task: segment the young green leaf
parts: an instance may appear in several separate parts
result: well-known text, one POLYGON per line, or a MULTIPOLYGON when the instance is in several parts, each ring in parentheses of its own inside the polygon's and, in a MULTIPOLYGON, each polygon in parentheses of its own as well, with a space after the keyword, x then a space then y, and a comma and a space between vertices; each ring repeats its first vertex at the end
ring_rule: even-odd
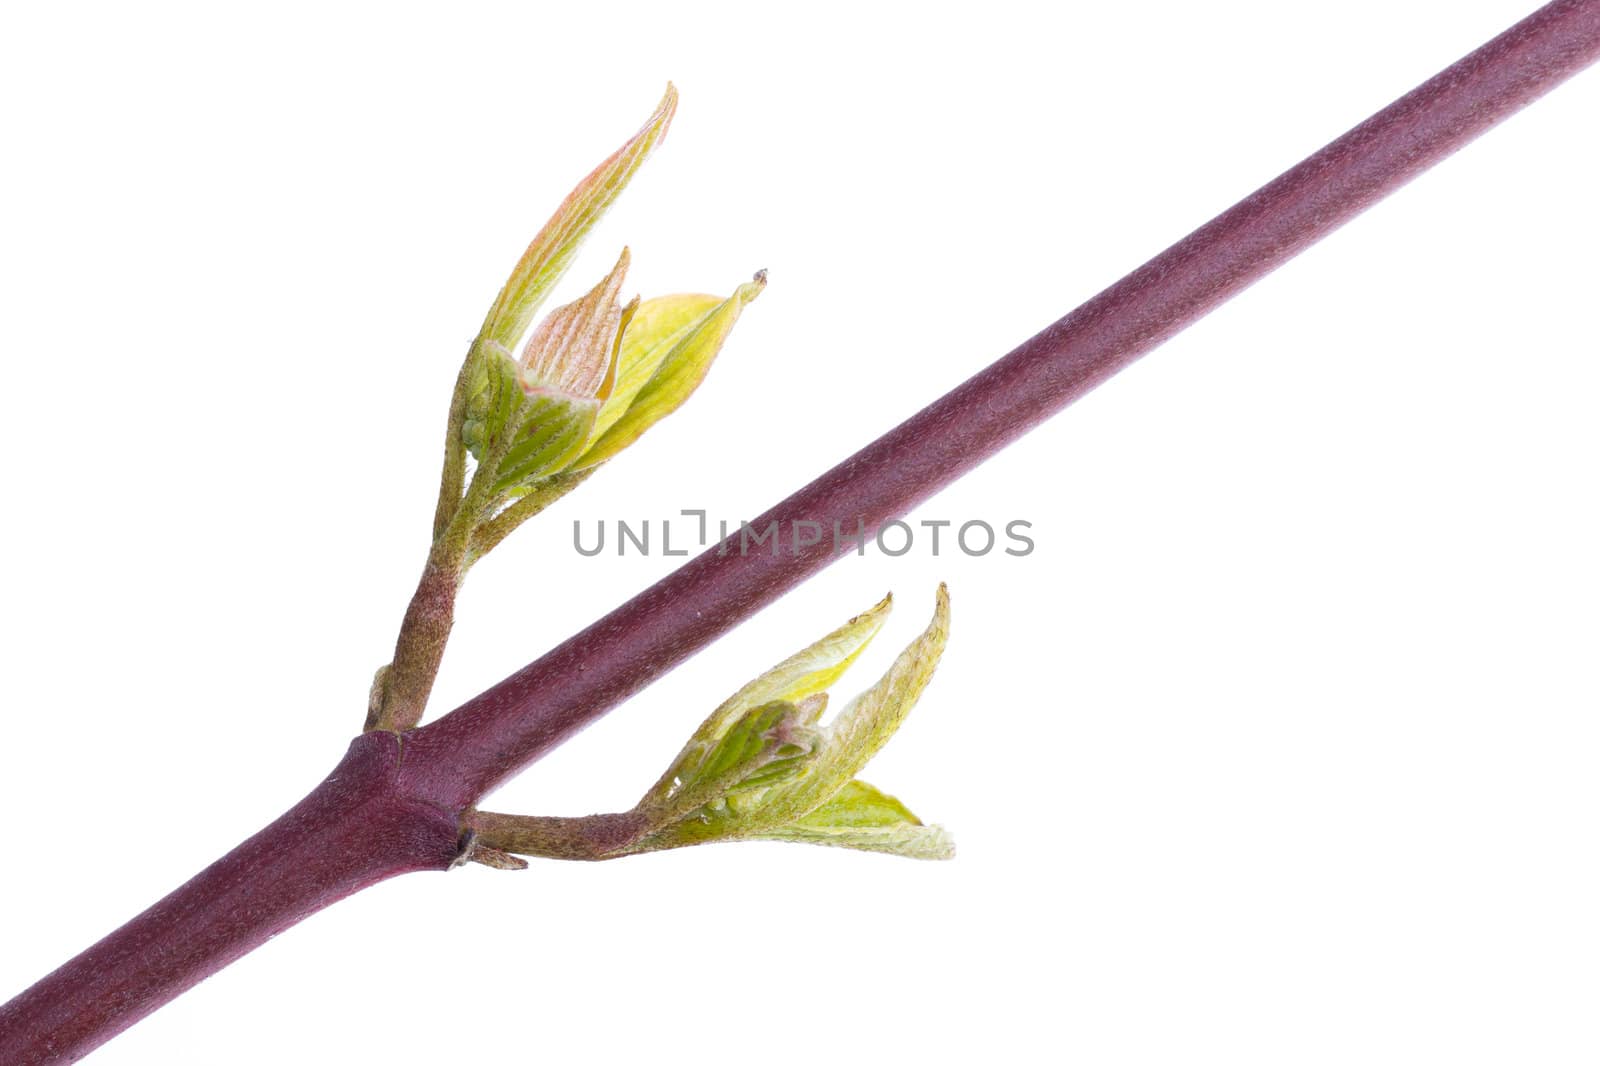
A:
POLYGON ((703 296, 676 296, 641 304, 639 315, 630 323, 619 358, 619 384, 598 421, 596 439, 574 465, 576 469, 604 462, 637 440, 646 430, 681 406, 699 386, 743 310, 766 286, 765 272, 759 272, 752 281, 739 286, 731 297, 709 306, 703 296))
POLYGON ((657 145, 664 139, 677 105, 678 93, 670 83, 660 103, 641 129, 576 186, 529 245, 486 317, 480 336, 513 351, 542 302, 567 269, 581 243, 657 145))
POLYGON ((858 779, 852 781, 819 808, 797 821, 752 837, 758 839, 815 844, 881 852, 917 859, 948 859, 954 856, 954 842, 948 831, 939 826, 925 825, 897 799, 858 779))
POLYGON ((923 633, 904 650, 877 684, 851 701, 827 727, 824 741, 807 773, 770 800, 777 807, 799 812, 796 818, 821 806, 827 799, 843 789, 896 732, 931 679, 949 636, 949 596, 943 583, 937 591, 935 615, 923 633))
POLYGON ((480 341, 472 346, 464 374, 465 408, 460 430, 462 444, 478 462, 482 462, 525 401, 519 364, 504 347, 492 341, 480 341))
MULTIPOLYGON (((714 742, 689 747, 675 764, 677 771, 668 790, 659 793, 653 788, 634 809, 649 815, 653 824, 664 825, 687 819, 698 825, 718 820, 716 816, 727 812, 727 797, 767 787, 802 770, 822 739, 814 724, 826 702, 825 694, 815 694, 797 704, 784 701, 767 702, 745 712, 714 742)), ((721 831, 709 828, 703 835, 709 840, 721 831)))
POLYGON ((517 421, 516 436, 496 470, 495 492, 504 497, 534 482, 564 470, 581 450, 588 436, 599 408, 600 400, 541 390, 526 397, 517 421))
POLYGON ((597 436, 610 428, 626 411, 660 366, 662 361, 678 342, 725 301, 723 297, 707 294, 677 294, 642 301, 622 335, 617 364, 616 382, 596 426, 597 436))
MULTIPOLYGON (((772 702, 800 703, 810 697, 822 694, 854 662, 884 625, 892 608, 892 596, 886 596, 877 605, 851 619, 820 640, 795 653, 748 684, 719 706, 700 726, 671 765, 645 797, 645 802, 666 800, 700 753, 713 747, 750 709, 772 702)), ((826 703, 810 704, 818 717, 826 703)))
MULTIPOLYGON (((635 850, 651 850, 729 838, 805 839, 832 832, 832 843, 851 847, 868 827, 885 847, 931 849, 931 835, 908 832, 921 824, 904 811, 914 825, 902 825, 891 835, 892 824, 861 825, 869 812, 880 818, 893 811, 888 800, 875 790, 852 789, 854 776, 897 730, 925 688, 942 653, 948 634, 949 604, 946 588, 940 586, 933 620, 873 687, 851 701, 835 720, 820 729, 806 751, 781 776, 746 775, 739 788, 724 788, 720 799, 695 810, 693 816, 663 827, 640 842, 635 850), (843 804, 818 816, 817 822, 801 824, 841 795, 843 804)), ((698 750, 713 750, 716 742, 705 738, 727 735, 741 718, 728 721, 727 703, 705 723, 668 773, 639 806, 675 799, 672 788, 688 774, 691 781, 698 750)), ((822 675, 834 671, 832 664, 813 674, 782 673, 793 658, 741 691, 788 686, 804 689, 822 675)), ((850 626, 804 652, 811 654, 850 626)), ((850 648, 847 637, 835 650, 850 648)))

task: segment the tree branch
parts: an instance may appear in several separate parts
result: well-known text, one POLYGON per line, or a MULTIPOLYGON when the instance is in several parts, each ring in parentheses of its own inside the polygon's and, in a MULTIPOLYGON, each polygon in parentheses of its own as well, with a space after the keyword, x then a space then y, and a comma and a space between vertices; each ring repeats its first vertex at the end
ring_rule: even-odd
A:
POLYGON ((368 733, 354 739, 344 759, 322 784, 277 820, 159 902, 0 1008, 0 1063, 34 1066, 74 1061, 211 974, 307 916, 352 893, 402 872, 448 868, 462 848, 456 814, 396 792, 401 743, 393 733, 368 733))
MULTIPOLYGON (((835 559, 831 537, 808 547, 793 537, 795 519, 871 531, 910 508, 1379 199, 1600 57, 1600 0, 1557 0, 1281 176, 762 516, 780 527, 770 552, 708 551, 524 669, 431 725, 404 734, 374 733, 359 737, 332 776, 290 812, 164 900, 0 1009, 0 1062, 37 1064, 74 1061, 217 969, 332 901, 398 872, 448 867, 464 849, 458 819, 475 801, 573 733, 835 559)), ((455 459, 447 456, 447 496, 455 459)))

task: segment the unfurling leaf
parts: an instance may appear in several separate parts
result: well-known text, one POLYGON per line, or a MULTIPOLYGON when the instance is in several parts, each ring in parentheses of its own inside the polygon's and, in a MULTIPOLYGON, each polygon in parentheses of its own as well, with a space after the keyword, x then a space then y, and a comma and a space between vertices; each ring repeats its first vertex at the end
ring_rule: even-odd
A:
MULTIPOLYGON (((668 798, 685 778, 700 755, 718 743, 734 725, 753 708, 773 702, 798 703, 816 695, 825 695, 825 690, 846 671, 884 625, 892 608, 892 596, 887 596, 874 607, 854 617, 833 632, 775 666, 736 692, 704 721, 657 784, 646 794, 645 802, 661 802, 668 798)), ((812 705, 819 717, 823 705, 812 705)))
POLYGON ((631 258, 625 247, 610 273, 582 298, 554 310, 531 332, 520 360, 524 391, 544 390, 604 401, 612 392, 624 314, 618 298, 631 258))
POLYGON ((759 272, 752 281, 739 286, 731 297, 711 304, 713 298, 700 295, 664 297, 642 303, 624 333, 618 361, 618 382, 602 411, 596 427, 596 438, 574 466, 586 468, 607 460, 637 440, 647 429, 682 405, 699 386, 743 310, 766 286, 765 272, 759 272))
POLYGON ((664 784, 653 788, 635 809, 653 814, 653 821, 663 824, 694 816, 698 823, 714 820, 710 815, 726 811, 726 797, 765 787, 803 769, 806 759, 815 751, 821 739, 815 723, 825 705, 825 695, 819 693, 797 703, 770 701, 745 711, 716 739, 691 743, 679 757, 664 784))
POLYGON ((837 794, 807 816, 785 826, 756 835, 752 838, 815 844, 881 852, 917 859, 948 859, 954 856, 954 840, 943 827, 925 825, 898 800, 859 780, 854 780, 837 794))
POLYGON ((540 304, 563 275, 584 238, 624 188, 649 154, 664 138, 675 111, 679 95, 670 83, 660 103, 641 129, 576 186, 530 244, 491 308, 479 335, 512 351, 527 329, 540 304))
POLYGON ((596 427, 598 433, 604 433, 621 417, 656 371, 675 343, 725 301, 721 296, 697 293, 664 296, 641 301, 621 339, 615 384, 596 427))
POLYGON ((496 500, 521 495, 535 482, 566 470, 591 441, 597 416, 613 386, 621 332, 632 312, 617 301, 630 259, 625 248, 611 272, 581 298, 556 309, 531 333, 520 360, 513 362, 496 342, 481 342, 479 364, 470 378, 467 411, 463 424, 463 442, 481 464, 491 465, 496 500))
MULTIPOLYGON (((871 809, 880 815, 888 809, 884 802, 866 803, 874 796, 888 800, 875 790, 848 795, 855 776, 897 730, 931 678, 948 636, 949 602, 945 587, 940 585, 933 620, 875 685, 851 701, 836 717, 818 731, 818 740, 790 772, 756 787, 726 789, 720 799, 649 835, 636 850, 681 846, 717 839, 762 838, 831 843, 852 848, 865 839, 860 824, 843 833, 849 816, 871 809), (826 811, 827 804, 844 795, 845 806, 826 811), (819 821, 805 823, 815 814, 819 821)), ((819 674, 784 668, 810 653, 818 655, 822 666, 844 649, 850 659, 861 649, 837 638, 858 625, 859 618, 751 684, 758 698, 767 694, 761 689, 788 685, 805 690, 819 674)), ((897 836, 886 832, 893 826, 879 825, 874 839, 885 845, 871 850, 907 848, 920 837, 921 858, 937 852, 928 834, 909 833, 921 824, 900 807, 913 824, 900 826, 897 836)), ((683 765, 710 726, 712 735, 727 716, 726 703, 699 731, 674 766, 683 765)), ((659 794, 659 783, 641 804, 641 810, 659 794)), ((887 611, 887 600, 874 611, 887 611)))
POLYGON ((949 604, 947 589, 941 584, 937 594, 935 614, 926 630, 902 652, 884 676, 871 688, 851 701, 829 725, 807 774, 778 791, 769 799, 776 815, 791 813, 797 818, 816 809, 845 786, 897 731, 931 679, 948 638, 949 604))

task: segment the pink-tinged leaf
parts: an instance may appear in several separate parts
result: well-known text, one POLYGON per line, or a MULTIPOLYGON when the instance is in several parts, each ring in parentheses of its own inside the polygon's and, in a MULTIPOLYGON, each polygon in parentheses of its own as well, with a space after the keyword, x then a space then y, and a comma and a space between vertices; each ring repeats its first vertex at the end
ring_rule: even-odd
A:
POLYGON ((611 205, 653 149, 663 140, 677 106, 678 92, 670 83, 659 105, 640 130, 577 185, 530 244, 488 314, 479 335, 514 350, 541 303, 567 269, 584 238, 611 205))
POLYGON ((631 257, 625 247, 611 272, 582 298, 552 311, 532 332, 521 358, 523 387, 529 391, 547 389, 583 397, 604 400, 612 391, 624 310, 617 301, 631 257))

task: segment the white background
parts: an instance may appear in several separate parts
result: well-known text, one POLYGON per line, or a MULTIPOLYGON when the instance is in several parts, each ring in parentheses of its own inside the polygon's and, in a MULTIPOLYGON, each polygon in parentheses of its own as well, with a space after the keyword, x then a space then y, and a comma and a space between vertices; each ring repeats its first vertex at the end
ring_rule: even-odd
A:
MULTIPOLYGON (((894 588, 901 606, 880 644, 840 689, 862 688, 925 620, 939 578, 953 587, 954 640, 925 702, 866 776, 956 832, 960 857, 944 865, 776 844, 713 847, 611 863, 405 877, 315 916, 100 1051, 97 1063, 457 1062, 491 1052, 511 1062, 1593 1062, 1599 1053, 1597 609, 1595 248, 1600 241, 1600 75, 1589 73, 1470 147, 924 506, 915 518, 1031 520, 1039 548, 1028 558, 911 555, 842 562, 597 725, 492 799, 498 809, 574 814, 629 805, 712 706, 750 676, 894 588)), ((573 182, 638 126, 670 76, 684 96, 671 136, 596 235, 559 296, 570 299, 632 245, 632 291, 726 290, 763 266, 772 278, 692 404, 473 572, 436 699, 453 707, 669 570, 675 560, 576 556, 572 519, 754 515, 1273 175, 1526 13, 1530 0, 1349 0, 1341 5, 1143 4, 487 6, 12 6, 0 31, 4 132, 0 432, 5 468, 0 998, 20 990, 275 816, 330 768, 356 727, 424 553, 446 397, 467 341, 522 246, 573 182)))

